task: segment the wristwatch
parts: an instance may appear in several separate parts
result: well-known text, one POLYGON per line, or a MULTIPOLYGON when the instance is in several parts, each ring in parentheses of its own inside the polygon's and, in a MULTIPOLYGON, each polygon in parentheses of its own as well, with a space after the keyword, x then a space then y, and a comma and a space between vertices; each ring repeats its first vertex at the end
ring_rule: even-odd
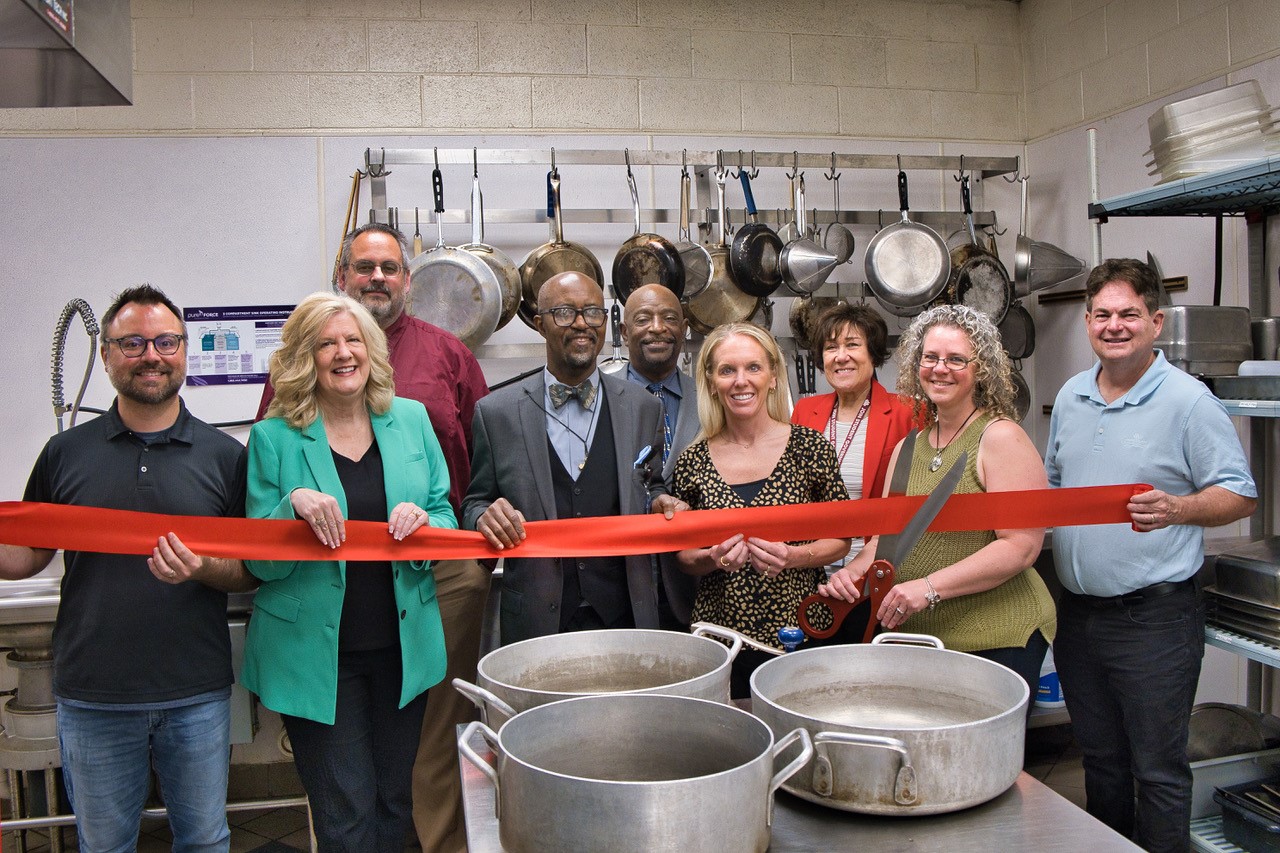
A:
POLYGON ((927 576, 924 579, 928 588, 925 596, 927 601, 929 610, 933 610, 943 598, 935 590, 931 581, 927 576))

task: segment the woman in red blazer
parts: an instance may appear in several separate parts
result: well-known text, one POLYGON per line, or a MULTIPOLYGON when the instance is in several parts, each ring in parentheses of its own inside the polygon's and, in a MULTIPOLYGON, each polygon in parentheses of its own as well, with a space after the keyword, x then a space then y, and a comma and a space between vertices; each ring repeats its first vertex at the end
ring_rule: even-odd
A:
MULTIPOLYGON (((888 354, 886 323, 876 311, 864 305, 840 303, 822 313, 814 327, 812 358, 822 363, 824 375, 835 393, 811 396, 797 401, 792 413, 791 422, 821 431, 834 446, 843 479, 851 499, 881 496, 884 492, 888 465, 895 446, 913 427, 911 407, 892 395, 875 379, 875 370, 886 361, 888 354)), ((849 559, 862 548, 863 540, 854 539, 849 559)))

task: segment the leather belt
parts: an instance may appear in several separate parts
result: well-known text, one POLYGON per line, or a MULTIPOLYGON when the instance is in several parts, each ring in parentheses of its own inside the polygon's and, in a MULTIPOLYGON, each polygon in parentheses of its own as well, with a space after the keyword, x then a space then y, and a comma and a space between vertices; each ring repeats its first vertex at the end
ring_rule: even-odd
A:
POLYGON ((1195 577, 1176 582, 1162 582, 1138 589, 1122 595, 1101 597, 1074 593, 1068 590, 1063 590, 1082 603, 1092 608, 1130 607, 1177 592, 1183 589, 1193 587, 1195 577))

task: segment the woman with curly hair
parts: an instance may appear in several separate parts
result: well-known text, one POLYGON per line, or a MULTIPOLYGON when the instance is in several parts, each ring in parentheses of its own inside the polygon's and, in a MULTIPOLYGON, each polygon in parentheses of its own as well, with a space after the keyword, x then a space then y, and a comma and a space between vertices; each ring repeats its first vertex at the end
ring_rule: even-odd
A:
POLYGON ((388 542, 402 540, 423 526, 456 528, 444 457, 422 403, 395 397, 385 335, 368 310, 350 298, 322 291, 303 299, 282 327, 282 346, 271 356, 270 374, 275 393, 265 419, 253 427, 248 444, 249 472, 246 507, 249 517, 303 520, 319 542, 333 551, 330 560, 246 561, 249 571, 262 580, 249 624, 242 681, 269 708, 281 714, 292 745, 296 766, 310 805, 320 851, 401 851, 412 819, 411 782, 429 688, 442 680, 445 670, 444 636, 430 563, 415 559, 357 561, 343 559, 347 520, 374 521, 387 526, 388 542))
MULTIPOLYGON (((911 495, 929 494, 963 452, 969 456, 955 494, 1045 489, 1048 483, 1041 457, 1013 415, 1014 390, 1009 359, 1001 347, 998 331, 986 315, 965 306, 945 305, 923 311, 901 337, 897 351, 900 367, 898 393, 913 404, 916 415, 931 424, 915 441, 907 492, 911 495)), ((1056 627, 1055 603, 1032 564, 1043 546, 1043 528, 926 533, 897 571, 895 586, 887 593, 876 617, 885 628, 938 636, 947 648, 972 653, 1008 666, 1024 678, 1034 693, 1043 659, 1056 627)), ((848 601, 857 600, 859 581, 875 558, 879 538, 874 538, 848 567, 837 572, 821 591, 848 601)), ((901 443, 889 467, 896 467, 901 443)))

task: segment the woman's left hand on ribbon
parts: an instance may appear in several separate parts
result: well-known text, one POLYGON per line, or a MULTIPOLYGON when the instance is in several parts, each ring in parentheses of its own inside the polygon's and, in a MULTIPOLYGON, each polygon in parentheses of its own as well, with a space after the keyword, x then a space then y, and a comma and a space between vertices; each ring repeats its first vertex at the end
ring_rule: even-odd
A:
POLYGON ((421 527, 431 525, 428 512, 411 502, 402 502, 395 507, 390 514, 388 525, 389 532, 395 540, 401 541, 421 527))
POLYGON ((746 541, 749 554, 748 563, 755 568, 757 572, 769 578, 777 577, 787 566, 789 547, 786 543, 766 540, 756 537, 749 537, 746 541))

